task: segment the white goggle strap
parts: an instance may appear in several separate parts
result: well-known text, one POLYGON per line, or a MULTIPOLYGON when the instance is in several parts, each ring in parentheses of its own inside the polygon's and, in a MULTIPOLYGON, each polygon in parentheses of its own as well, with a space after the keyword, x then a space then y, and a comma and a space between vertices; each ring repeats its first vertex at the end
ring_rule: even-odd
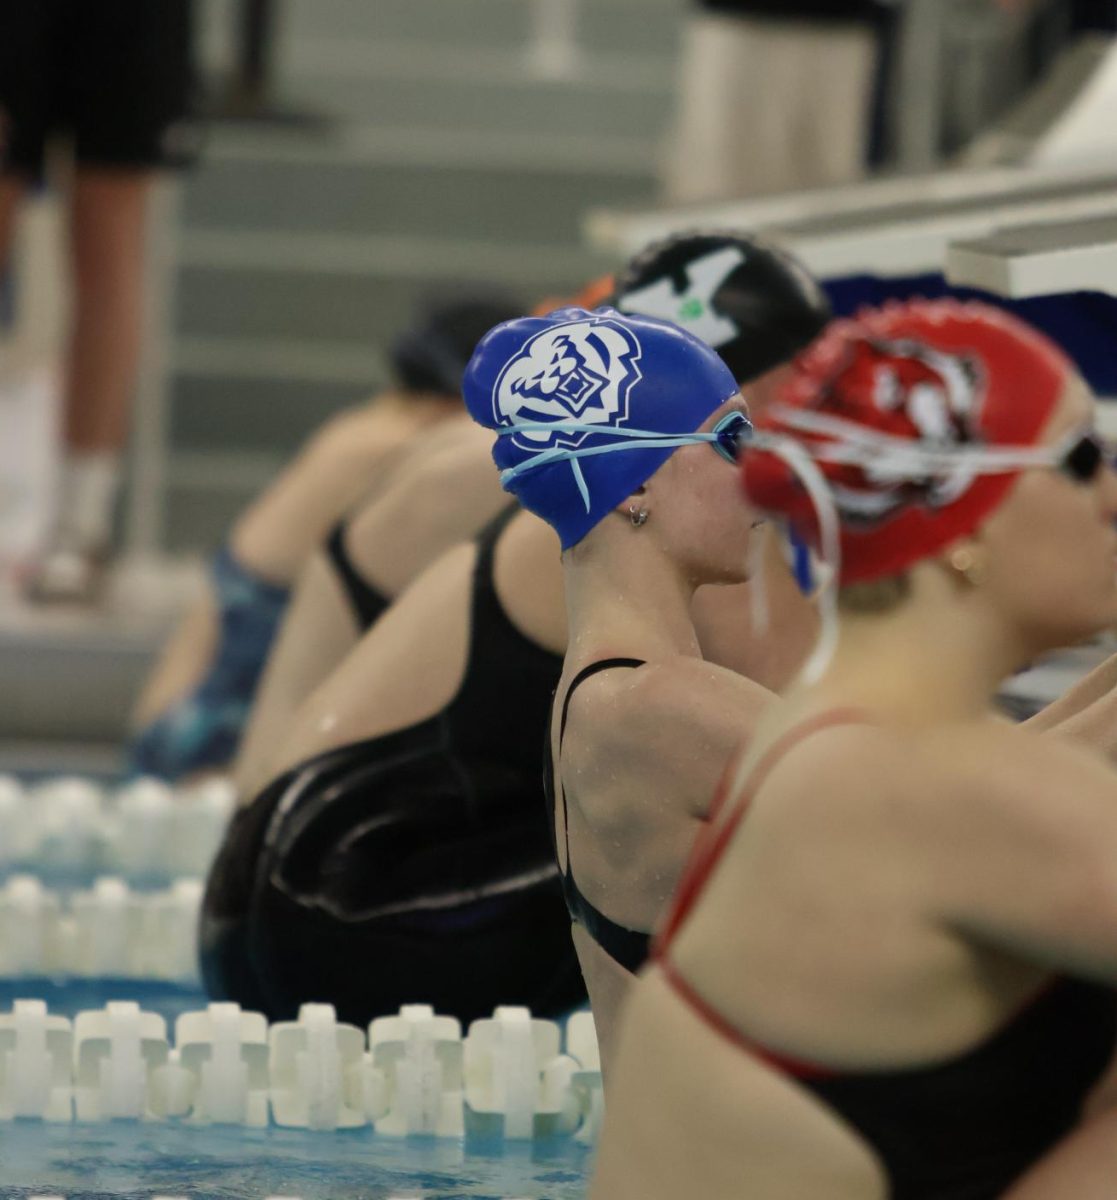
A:
POLYGON ((788 427, 807 434, 815 434, 836 440, 811 445, 810 454, 816 461, 869 468, 879 476, 918 479, 933 475, 965 471, 977 474, 1005 473, 1036 467, 1049 467, 1058 463, 1065 447, 1045 448, 1006 445, 938 447, 881 432, 867 430, 852 422, 825 414, 777 406, 772 411, 775 418, 788 427))

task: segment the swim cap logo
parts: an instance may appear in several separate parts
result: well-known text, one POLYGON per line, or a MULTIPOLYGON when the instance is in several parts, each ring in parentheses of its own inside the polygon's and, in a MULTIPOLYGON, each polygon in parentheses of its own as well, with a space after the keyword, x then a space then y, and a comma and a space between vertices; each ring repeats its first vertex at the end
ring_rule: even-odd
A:
MULTIPOLYGON (((590 318, 549 328, 531 338, 503 368, 493 389, 493 412, 498 426, 573 421, 610 428, 624 424, 628 418, 629 394, 642 375, 638 365, 642 352, 639 342, 629 327, 609 318, 590 318)), ((519 432, 511 440, 522 448, 535 451, 558 446, 577 447, 590 435, 558 429, 519 432)))
MULTIPOLYGON (((855 409, 866 403, 876 412, 870 423, 882 432, 941 450, 983 443, 978 419, 985 388, 981 363, 976 357, 945 353, 913 340, 879 341, 863 345, 851 373, 861 379, 850 389, 855 409)), ((934 509, 949 505, 961 497, 977 479, 977 470, 963 467, 913 480, 907 467, 893 464, 884 452, 873 465, 859 472, 857 486, 833 485, 836 503, 848 519, 880 520, 903 507, 917 502, 934 509)), ((842 415, 843 404, 836 405, 835 415, 842 415)))
POLYGON ((736 270, 746 262, 746 254, 738 247, 726 247, 697 258, 684 268, 685 286, 682 291, 677 290, 673 278, 664 278, 644 287, 630 291, 619 300, 618 307, 624 311, 655 317, 681 325, 708 345, 716 349, 738 337, 741 331, 733 321, 718 312, 713 305, 714 296, 736 270))

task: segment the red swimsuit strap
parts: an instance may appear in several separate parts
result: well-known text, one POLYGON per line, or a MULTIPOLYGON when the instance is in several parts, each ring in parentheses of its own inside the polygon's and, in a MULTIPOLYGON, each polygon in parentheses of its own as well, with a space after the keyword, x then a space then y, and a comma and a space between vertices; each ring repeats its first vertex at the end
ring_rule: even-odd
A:
MULTIPOLYGON (((681 877, 665 922, 656 940, 653 953, 656 958, 664 958, 672 941, 698 899, 764 781, 789 751, 814 733, 830 727, 848 724, 872 724, 871 718, 862 710, 850 707, 828 710, 808 718, 784 732, 761 757, 751 772, 729 816, 717 826, 710 825, 699 833, 681 877)), ((711 810, 711 821, 718 816, 728 801, 738 758, 731 761, 718 787, 711 810)))
MULTIPOLYGON (((707 828, 698 838, 682 876, 666 921, 653 947, 653 956, 668 982, 686 1003, 719 1034, 789 1074, 801 1078, 819 1078, 834 1074, 827 1069, 767 1051, 751 1042, 698 993, 680 973, 669 957, 670 945, 698 900, 762 784, 788 752, 811 735, 824 729, 847 724, 872 724, 872 719, 863 710, 847 707, 825 711, 790 728, 773 743, 757 762, 731 812, 719 826, 707 828)), ((738 759, 735 755, 720 783, 711 815, 716 816, 728 801, 738 759)))

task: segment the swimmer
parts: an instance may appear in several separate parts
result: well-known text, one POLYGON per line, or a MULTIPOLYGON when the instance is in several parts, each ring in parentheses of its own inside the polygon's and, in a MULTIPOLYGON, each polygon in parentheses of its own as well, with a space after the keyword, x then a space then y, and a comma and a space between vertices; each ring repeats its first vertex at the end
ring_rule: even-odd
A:
POLYGON ((569 639, 563 673, 556 694, 545 783, 574 942, 593 1008, 604 1070, 608 1073, 614 1025, 626 988, 648 954, 648 935, 674 884, 716 781, 748 723, 760 717, 772 694, 757 683, 703 660, 690 607, 699 585, 744 583, 752 517, 737 503, 735 463, 751 428, 735 376, 706 344, 665 322, 604 309, 570 309, 501 326, 482 341, 466 374, 464 392, 472 415, 499 433, 494 453, 506 485, 525 507, 552 524, 561 539, 569 639))
POLYGON ((239 795, 253 796, 270 780, 278 746, 300 705, 327 679, 414 578, 447 550, 470 538, 509 503, 492 469, 491 440, 466 416, 446 423, 399 467, 381 493, 336 524, 325 544, 313 553, 299 581, 261 679, 233 772, 239 795))
MULTIPOLYGON (((299 710, 232 828, 210 879, 202 929, 210 991, 278 1016, 306 999, 327 998, 361 1022, 419 998, 468 1019, 514 999, 559 1011, 582 992, 540 792, 545 717, 561 670, 567 635, 558 542, 550 528, 529 513, 505 514, 476 541, 448 552, 405 591, 347 659, 299 710), (499 887, 509 902, 499 934, 459 931, 477 908, 476 892, 499 887), (380 890, 380 909, 331 894, 332 880, 344 872, 380 890), (414 777, 453 762, 457 782, 432 801, 402 769, 403 759, 414 777), (393 925, 439 903, 426 925, 391 943, 393 925), (499 935, 504 952, 491 976, 475 971, 477 949, 496 946, 499 935), (533 882, 508 878, 525 859, 540 874, 533 882), (491 799, 475 781, 503 772, 491 799), (393 973, 371 967, 384 953, 392 954, 393 973), (333 823, 319 842, 300 830, 324 828, 327 816, 333 823), (561 989, 550 996, 556 964, 564 965, 561 989), (466 847, 452 869, 445 867, 454 845, 466 847), (507 798, 518 790, 518 810, 508 817, 507 798), (352 962, 369 962, 368 971, 353 972, 352 962), (493 849, 513 858, 506 868, 493 849), (363 822, 367 837, 350 836, 363 822), (398 867, 384 873, 385 855, 398 867)), ((758 243, 736 238, 751 267, 728 275, 732 309, 715 289, 716 311, 733 313, 735 333, 721 349, 741 369, 765 373, 780 330, 767 327, 762 288, 778 296, 758 243)), ((814 627, 810 611, 797 594, 788 600, 787 625, 797 611, 814 627)), ((444 507, 455 489, 436 485, 430 472, 433 498, 444 507)), ((711 246, 692 236, 692 260, 702 262, 711 246)), ((490 433, 484 432, 487 478, 493 480, 490 433)), ((735 629, 746 628, 740 606, 725 615, 735 629)), ((687 273, 672 261, 670 274, 686 287, 687 273)), ((656 264, 648 259, 635 277, 646 281, 656 264)), ((818 293, 807 290, 800 304, 816 306, 818 293)), ((824 302, 813 318, 817 329, 826 319, 824 302)), ((662 248, 674 257, 675 239, 662 248)), ((781 301, 770 311, 785 317, 781 301)))
POLYGON ((444 301, 425 310, 391 348, 396 384, 363 407, 340 413, 319 430, 299 455, 235 523, 227 543, 214 556, 203 592, 169 642, 138 701, 130 724, 135 731, 128 753, 129 770, 175 780, 201 771, 223 769, 232 762, 265 660, 289 602, 291 587, 309 556, 323 542, 330 527, 362 497, 383 487, 417 441, 424 456, 441 431, 468 424, 461 415, 460 377, 477 338, 494 322, 517 312, 515 302, 494 296, 444 301))
MULTIPOLYGON (((429 441, 397 468, 388 486, 341 519, 304 569, 262 677, 233 775, 240 795, 254 796, 269 779, 276 748, 300 704, 323 683, 411 580, 449 548, 472 537, 509 503, 491 466, 491 438, 466 417, 440 429, 437 441, 429 441)), ((612 276, 590 282, 578 297, 594 303, 615 287, 612 276)))
MULTIPOLYGON (((881 1200, 1099 1199, 1112 1194, 1117 1167, 1111 1107, 1108 1138, 1082 1113, 1112 1059, 1117 1035, 1117 775, 1099 751, 1008 724, 991 711, 996 687, 1023 662, 1111 627, 1117 619, 1117 481, 1092 430, 1093 400, 1063 353, 1019 320, 979 304, 910 302, 834 325, 799 361, 779 404, 762 420, 744 462, 746 508, 788 520, 835 570, 840 624, 824 601, 824 633, 802 676, 753 734, 689 862, 649 967, 631 992, 623 1024, 592 1195, 610 1200, 741 1196, 743 1180, 754 1200, 881 1200)), ((1115 698, 1095 697, 1113 722, 1115 698)))
POLYGON ((584 999, 540 801, 541 736, 565 641, 561 609, 535 600, 536 581, 546 586, 558 544, 525 538, 509 507, 473 542, 454 548, 419 576, 295 717, 269 783, 236 815, 208 880, 201 929, 203 973, 208 991, 282 1020, 310 999, 333 1002, 342 1018, 362 1026, 408 1002, 425 1002, 468 1023, 503 1003, 526 1004, 541 1015, 560 1015, 584 999), (509 577, 517 579, 518 606, 508 602, 509 577), (537 622, 558 615, 558 626, 537 622))

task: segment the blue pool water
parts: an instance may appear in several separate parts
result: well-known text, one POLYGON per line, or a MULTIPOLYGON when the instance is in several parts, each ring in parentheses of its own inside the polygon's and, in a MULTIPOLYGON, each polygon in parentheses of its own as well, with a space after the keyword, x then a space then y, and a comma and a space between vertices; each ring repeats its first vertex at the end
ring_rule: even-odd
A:
MULTIPOLYGON (((74 1200, 148 1200, 157 1194, 200 1200, 260 1200, 277 1194, 311 1200, 382 1200, 402 1196, 436 1200, 578 1200, 585 1195, 592 1152, 569 1139, 530 1143, 497 1143, 425 1138, 401 1140, 378 1137, 370 1127, 327 1133, 285 1129, 202 1128, 170 1123, 45 1124, 35 1121, 0 1123, 0 1200, 22 1200, 37 1193, 51 1192, 74 1200)), ((176 1015, 205 1008, 208 999, 200 992, 167 985, 134 982, 22 980, 0 982, 0 1010, 9 1010, 16 998, 41 998, 54 1013, 72 1017, 80 1010, 102 1008, 109 1000, 130 999, 166 1018, 171 1036, 176 1015)))
POLYGON ((0 1196, 20 1199, 46 1190, 77 1200, 148 1200, 155 1194, 189 1197, 193 1200, 259 1200, 272 1195, 298 1196, 305 1200, 386 1200, 400 1195, 427 1200, 497 1200, 509 1197, 537 1200, 579 1200, 584 1196, 590 1153, 576 1143, 483 1145, 444 1140, 379 1138, 369 1129, 322 1133, 280 1129, 252 1130, 218 1127, 202 1129, 166 1124, 109 1123, 101 1125, 50 1126, 32 1121, 0 1126, 0 1196))

